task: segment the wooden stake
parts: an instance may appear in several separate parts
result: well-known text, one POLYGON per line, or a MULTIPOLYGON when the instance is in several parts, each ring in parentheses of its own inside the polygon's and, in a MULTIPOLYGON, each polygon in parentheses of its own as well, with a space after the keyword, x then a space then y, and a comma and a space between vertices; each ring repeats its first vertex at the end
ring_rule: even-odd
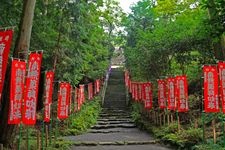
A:
POLYGON ((48 146, 48 140, 49 136, 48 132, 49 130, 48 129, 48 125, 46 123, 45 128, 46 135, 45 138, 46 143, 45 141, 46 145, 47 148, 48 146))
POLYGON ((203 143, 205 143, 205 114, 206 113, 202 112, 202 122, 203 126, 202 124, 203 134, 203 143))
POLYGON ((167 118, 168 126, 170 123, 170 115, 168 111, 167 113, 167 118))
POLYGON ((27 150, 30 150, 29 135, 29 127, 27 127, 26 130, 26 138, 27 142, 26 140, 27 147, 27 150))
POLYGON ((166 115, 164 111, 163 116, 163 125, 167 124, 166 123, 166 115))
POLYGON ((171 113, 171 123, 173 123, 173 113, 171 113))
POLYGON ((177 116, 178 128, 178 134, 180 131, 180 119, 178 111, 177 112, 177 116))
POLYGON ((214 144, 216 144, 216 129, 215 118, 213 118, 212 123, 213 130, 213 134, 214 144))
POLYGON ((195 119, 194 124, 195 129, 199 128, 198 127, 198 121, 199 120, 195 119))
POLYGON ((40 132, 38 128, 37 131, 37 150, 40 150, 41 146, 40 145, 40 132))
POLYGON ((159 116, 160 120, 159 118, 160 122, 159 121, 160 125, 161 127, 162 125, 162 114, 159 114, 159 116))

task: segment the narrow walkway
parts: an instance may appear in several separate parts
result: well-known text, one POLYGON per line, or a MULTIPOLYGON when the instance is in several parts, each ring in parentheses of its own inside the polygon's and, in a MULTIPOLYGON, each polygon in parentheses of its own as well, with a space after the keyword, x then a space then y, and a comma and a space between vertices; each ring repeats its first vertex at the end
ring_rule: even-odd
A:
POLYGON ((87 149, 96 150, 139 150, 137 149, 146 150, 168 150, 168 148, 162 146, 157 144, 155 140, 147 133, 138 129, 132 120, 130 114, 129 110, 127 106, 125 91, 124 81, 123 76, 123 71, 119 69, 112 69, 112 71, 109 80, 108 87, 106 92, 105 101, 103 106, 103 110, 98 120, 97 124, 90 129, 88 133, 82 135, 67 137, 71 140, 76 142, 76 145, 71 148, 74 150, 89 150, 87 149))

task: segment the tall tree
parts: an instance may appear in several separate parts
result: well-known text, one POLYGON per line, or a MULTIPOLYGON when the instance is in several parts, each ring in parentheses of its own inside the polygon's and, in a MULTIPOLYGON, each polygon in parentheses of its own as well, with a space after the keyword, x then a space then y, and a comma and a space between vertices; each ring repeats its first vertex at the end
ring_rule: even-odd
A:
MULTIPOLYGON (((14 52, 14 57, 24 59, 26 58, 30 45, 31 32, 34 12, 36 0, 24 0, 23 3, 23 10, 21 19, 20 24, 19 35, 17 39, 16 48, 14 52), (23 54, 19 57, 19 54, 23 54)), ((10 84, 10 66, 12 65, 8 65, 6 75, 5 83, 3 93, 3 97, 1 101, 1 108, 0 115, 1 119, 0 124, 1 128, 0 129, 0 142, 4 144, 6 146, 12 148, 13 146, 14 137, 16 132, 15 133, 17 126, 15 125, 9 125, 7 124, 8 118, 9 105, 10 99, 9 100, 10 84)))

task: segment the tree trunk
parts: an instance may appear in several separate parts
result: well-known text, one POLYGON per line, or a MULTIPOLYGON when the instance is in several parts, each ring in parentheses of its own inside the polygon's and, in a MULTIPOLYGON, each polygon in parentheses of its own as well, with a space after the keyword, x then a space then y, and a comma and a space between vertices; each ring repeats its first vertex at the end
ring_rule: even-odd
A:
MULTIPOLYGON (((224 60, 225 58, 225 50, 224 35, 220 35, 222 36, 218 37, 218 40, 212 43, 212 46, 214 53, 215 58, 219 60, 224 60)), ((208 9, 208 15, 210 20, 212 20, 215 15, 219 15, 217 14, 216 13, 216 6, 214 0, 209 0, 209 3, 210 7, 208 9)))
MULTIPOLYGON (((16 43, 15 49, 13 53, 13 56, 18 58, 25 59, 28 53, 29 48, 30 44, 30 40, 31 34, 34 11, 36 0, 24 0, 22 16, 21 17, 20 24, 20 28, 16 43)), ((7 68, 5 82, 3 90, 3 96, 1 101, 0 120, 0 143, 3 143, 5 147, 8 147, 13 148, 13 143, 16 132, 18 128, 17 127, 19 126, 15 125, 8 125, 7 123, 8 119, 8 115, 10 98, 9 99, 10 91, 10 84, 11 64, 10 62, 7 68)))
POLYGON ((16 45, 13 55, 15 56, 13 57, 19 56, 19 58, 25 59, 28 53, 30 46, 30 42, 32 27, 34 12, 36 0, 24 0, 23 9, 22 17, 20 23, 20 27, 19 34, 17 38, 16 45))

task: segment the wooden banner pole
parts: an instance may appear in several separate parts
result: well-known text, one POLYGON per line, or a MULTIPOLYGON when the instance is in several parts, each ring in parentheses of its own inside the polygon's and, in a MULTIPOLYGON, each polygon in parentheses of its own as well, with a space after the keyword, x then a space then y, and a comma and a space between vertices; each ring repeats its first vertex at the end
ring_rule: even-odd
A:
POLYGON ((49 129, 47 123, 45 126, 45 146, 48 147, 48 143, 49 135, 49 129))
POLYGON ((213 136, 214 144, 216 144, 216 129, 215 116, 212 121, 213 132, 213 136))
POLYGON ((21 141, 22 135, 22 124, 20 122, 19 129, 19 133, 18 146, 18 150, 20 150, 21 141))
POLYGON ((37 150, 40 150, 40 146, 41 148, 40 143, 40 132, 38 128, 37 130, 37 150))
POLYGON ((42 129, 41 134, 41 149, 44 150, 44 137, 45 131, 44 133, 45 125, 45 124, 46 123, 42 122, 42 126, 41 131, 42 129))
POLYGON ((179 113, 180 112, 176 111, 177 119, 178 130, 178 134, 180 131, 180 120, 179 113))
POLYGON ((169 111, 170 110, 166 109, 167 115, 167 122, 169 126, 170 124, 170 116, 169 111))
POLYGON ((27 142, 26 140, 27 146, 27 150, 30 150, 29 135, 29 127, 27 125, 26 130, 26 138, 27 142))
POLYGON ((203 136, 203 143, 205 143, 205 114, 206 113, 202 112, 202 122, 203 136))
POLYGON ((223 136, 224 148, 225 146, 225 122, 223 120, 223 136))

